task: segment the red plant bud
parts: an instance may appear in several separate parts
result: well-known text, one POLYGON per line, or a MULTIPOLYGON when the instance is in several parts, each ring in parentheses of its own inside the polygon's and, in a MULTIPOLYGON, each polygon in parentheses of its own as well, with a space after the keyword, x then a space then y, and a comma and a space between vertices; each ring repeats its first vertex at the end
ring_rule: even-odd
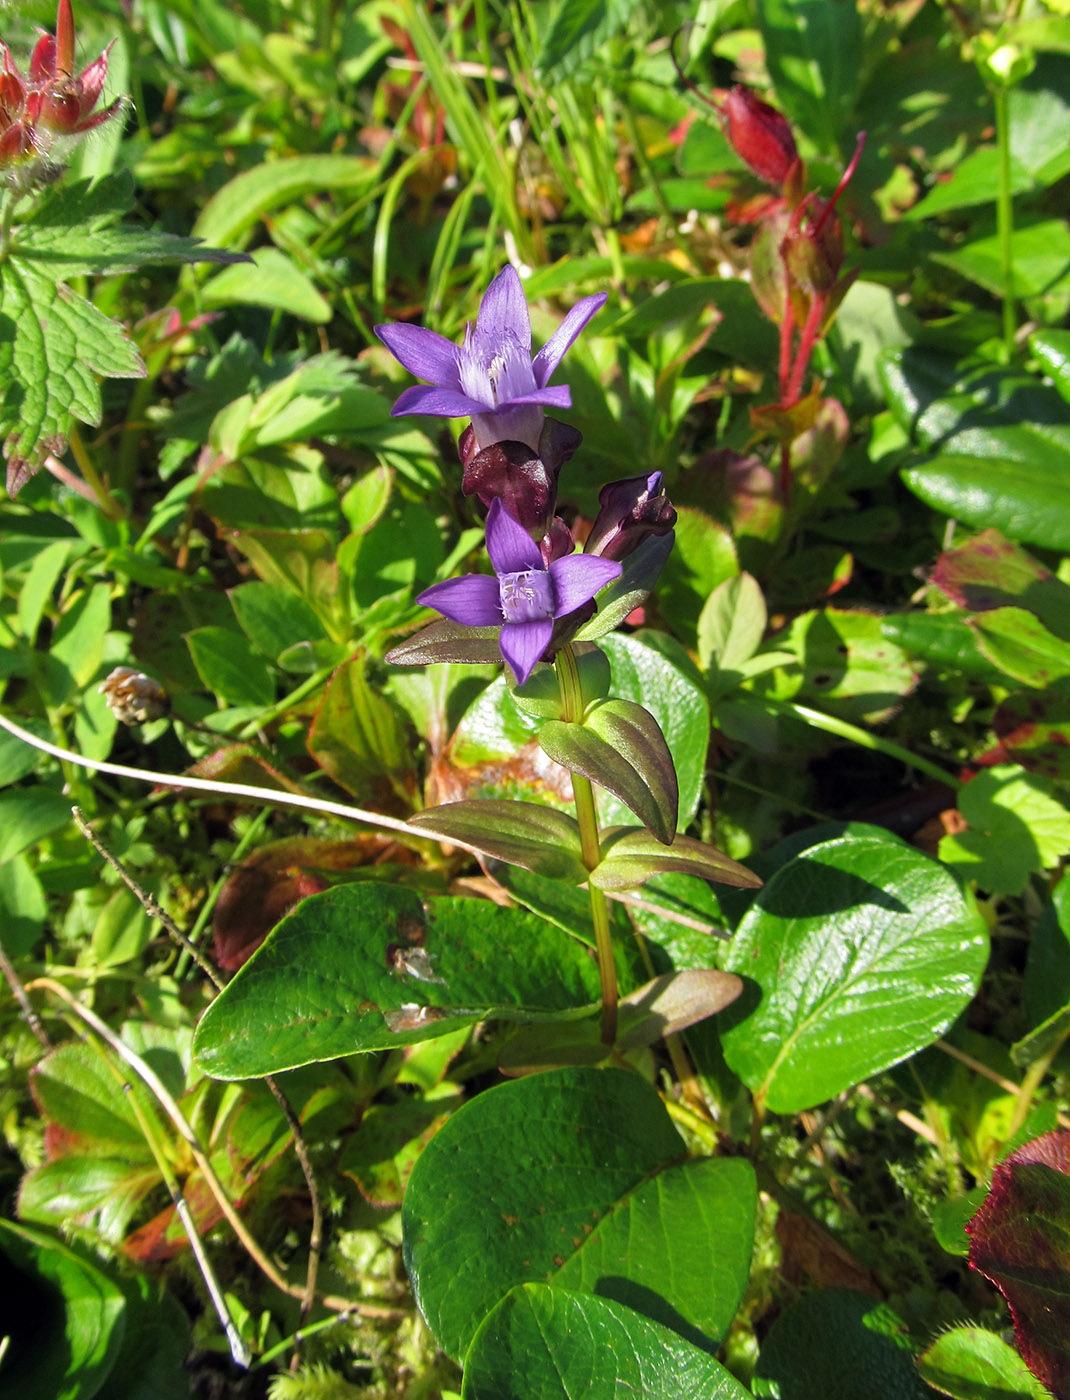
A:
POLYGON ((610 483, 602 488, 599 495, 600 510, 584 546, 584 552, 619 561, 632 552, 648 537, 664 535, 673 529, 678 515, 664 491, 662 473, 657 472, 610 483))
POLYGON ((733 148, 755 174, 774 186, 783 186, 797 159, 796 146, 789 124, 782 114, 744 87, 737 85, 729 93, 724 102, 723 109, 727 137, 733 148))
POLYGON ((75 45, 73 14, 71 0, 58 0, 55 43, 55 71, 57 75, 68 77, 73 74, 75 45))
POLYGON ((822 199, 810 193, 798 208, 781 245, 781 252, 790 282, 810 295, 823 295, 829 292, 838 279, 844 260, 844 243, 842 227, 838 218, 822 199))

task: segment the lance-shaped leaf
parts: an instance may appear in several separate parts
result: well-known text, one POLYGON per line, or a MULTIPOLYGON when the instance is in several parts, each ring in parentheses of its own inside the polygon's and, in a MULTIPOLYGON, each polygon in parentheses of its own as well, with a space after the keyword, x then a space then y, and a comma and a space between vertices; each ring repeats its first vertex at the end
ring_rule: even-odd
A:
POLYGON ((1018 1347, 1029 1368, 1060 1398, 1070 1393, 1070 1132, 1061 1129, 1027 1143, 996 1166, 989 1196, 967 1228, 970 1238, 970 1264, 999 1287, 1011 1308, 1018 1347))
POLYGON ((581 724, 552 720, 544 724, 537 735, 543 751, 555 761, 617 795, 664 845, 671 844, 678 817, 678 786, 672 757, 656 720, 642 705, 626 700, 610 700, 594 707, 581 724))
POLYGON ((193 1051, 206 1072, 221 1079, 249 1078, 355 1053, 414 1044, 494 1016, 522 1019, 585 1013, 599 998, 598 969, 584 945, 535 915, 480 900, 446 898, 434 900, 426 913, 416 893, 403 887, 369 882, 339 886, 306 900, 277 926, 206 1012, 197 1029, 193 1051))
POLYGON ((501 661, 499 642, 500 627, 469 627, 447 619, 441 619, 430 624, 390 650, 384 659, 390 664, 401 666, 427 665, 436 663, 493 664, 501 661))
POLYGON ((712 846, 679 834, 667 847, 645 830, 618 828, 605 833, 602 844, 603 860, 589 875, 590 884, 605 891, 625 890, 639 886, 655 875, 673 872, 694 875, 707 880, 755 889, 762 884, 760 879, 743 866, 712 846))
POLYGON ((622 575, 605 588, 599 596, 599 609, 596 615, 579 628, 574 640, 595 640, 615 630, 631 612, 643 604, 653 589, 673 546, 675 535, 671 532, 665 535, 649 537, 631 554, 624 558, 622 575))
POLYGON ((412 819, 411 823, 443 841, 459 843, 485 856, 523 867, 547 878, 578 884, 587 879, 587 871, 582 862, 582 849, 577 821, 566 814, 539 804, 488 799, 476 799, 428 809, 412 819))

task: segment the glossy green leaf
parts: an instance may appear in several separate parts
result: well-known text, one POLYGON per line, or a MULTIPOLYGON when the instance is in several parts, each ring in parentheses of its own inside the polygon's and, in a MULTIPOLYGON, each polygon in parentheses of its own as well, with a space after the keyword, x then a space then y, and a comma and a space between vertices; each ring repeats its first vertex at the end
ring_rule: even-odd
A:
POLYGON ((216 1078, 243 1079, 358 1052, 410 1045, 495 1015, 522 1019, 580 1011, 599 999, 598 971, 584 946, 526 911, 501 909, 487 901, 448 898, 434 901, 426 915, 417 894, 397 885, 362 883, 338 886, 306 900, 281 922, 205 1013, 197 1028, 193 1049, 201 1068, 216 1078))
POLYGON ((760 586, 750 574, 743 572, 723 581, 708 597, 699 618, 697 630, 697 645, 699 664, 707 674, 716 693, 724 693, 742 678, 742 667, 753 657, 761 642, 767 622, 765 602, 760 586))
POLYGON ((511 1082, 479 1096, 457 1112, 429 1144, 413 1172, 403 1210, 404 1255, 421 1309, 439 1343, 450 1355, 463 1356, 483 1316, 516 1284, 554 1280, 569 1286, 587 1287, 660 1321, 691 1341, 702 1340, 711 1350, 737 1308, 749 1268, 754 1215, 754 1176, 746 1163, 716 1159, 679 1161, 682 1145, 655 1091, 638 1077, 615 1070, 568 1069, 511 1082))
POLYGON ((787 111, 825 153, 837 153, 845 125, 853 109, 861 81, 863 31, 859 12, 852 0, 758 0, 757 17, 765 48, 766 63, 777 94, 787 111))
POLYGON ((248 638, 264 655, 276 661, 288 648, 324 639, 326 634, 319 618, 306 600, 290 590, 275 584, 256 581, 242 584, 229 591, 228 595, 240 625, 248 638))
POLYGON ((376 178, 377 167, 374 161, 345 154, 304 154, 259 164, 239 174, 214 195, 204 207, 194 228, 194 234, 210 243, 227 246, 244 237, 255 222, 273 209, 313 193, 319 196, 329 192, 338 192, 344 200, 352 200, 355 192, 372 184, 376 178))
POLYGON ((573 1292, 533 1281, 513 1288, 489 1314, 476 1333, 465 1360, 463 1400, 570 1400, 581 1395, 588 1400, 618 1400, 623 1394, 650 1400, 679 1400, 683 1396, 714 1400, 746 1400, 748 1392, 706 1351, 684 1340, 677 1333, 606 1297, 573 1292))
POLYGON ((924 613, 888 613, 880 618, 881 633, 909 656, 913 657, 936 669, 960 672, 990 681, 1000 678, 1005 674, 981 651, 976 633, 972 630, 967 619, 960 612, 924 613))
POLYGON ((123 1340, 125 1304, 122 1292, 98 1268, 62 1242, 43 1232, 0 1219, 0 1274, 4 1274, 5 1317, 3 1332, 11 1341, 3 1357, 3 1385, 5 1393, 22 1400, 89 1400, 97 1394, 116 1361, 123 1340))
POLYGON ((904 1324, 889 1306, 865 1294, 843 1289, 826 1289, 809 1294, 785 1310, 774 1323, 759 1353, 752 1390, 756 1400, 847 1400, 934 1400, 934 1393, 918 1376, 904 1324))
POLYGON ((603 861, 589 874, 590 883, 601 890, 614 891, 636 888, 655 875, 676 872, 731 885, 753 888, 762 882, 748 870, 714 847, 687 836, 677 834, 671 845, 663 845, 650 832, 631 829, 610 830, 603 836, 603 861))
POLYGON ((1024 988, 1025 1009, 1031 1026, 1037 1026, 1070 1003, 1070 872, 1064 872, 1053 888, 1036 922, 1027 952, 1024 988))
MULTIPOLYGON (((1011 241, 1015 294, 1020 297, 1049 298, 1070 290, 1070 231, 1062 220, 1026 214, 1015 220, 1011 241)), ((952 251, 933 253, 933 261, 942 264, 996 296, 1003 296, 1006 292, 1000 235, 992 223, 980 236, 970 237, 952 251)))
POLYGON ((412 819, 412 823, 443 841, 462 841, 486 856, 533 871, 546 878, 581 883, 588 877, 582 861, 579 828, 574 818, 548 807, 533 803, 475 799, 427 809, 412 819))
POLYGON ((654 588, 674 545, 674 535, 671 531, 668 535, 649 537, 634 551, 623 560, 623 569, 620 577, 603 588, 597 596, 598 613, 578 629, 575 639, 592 641, 604 637, 615 629, 637 608, 641 606, 654 588))
POLYGON ((725 1015, 721 1037, 728 1066, 775 1112, 793 1113, 820 1103, 930 1044, 947 1028, 975 993, 989 953, 986 923, 950 874, 935 862, 889 836, 839 838, 812 847, 780 868, 756 896, 721 963, 750 981, 751 987, 725 1015))
POLYGON ((678 813, 678 788, 672 758, 656 720, 643 706, 627 700, 607 700, 590 709, 581 724, 550 720, 539 729, 539 745, 550 758, 613 793, 665 844, 670 844, 676 829, 678 813))
POLYGON ((1033 332, 1029 341, 1030 349, 1040 362, 1046 374, 1050 376, 1057 390, 1066 401, 1070 403, 1070 331, 1058 329, 1044 329, 1033 332))
POLYGON ((922 1378, 942 1393, 959 1400, 1049 1400, 1049 1392, 1031 1373, 1015 1349, 996 1334, 975 1326, 959 1326, 941 1334, 918 1358, 918 1371, 922 1378))
POLYGON ((864 611, 827 608, 796 617, 785 638, 777 638, 778 645, 798 657, 798 666, 779 674, 775 693, 779 699, 796 699, 825 706, 855 723, 875 723, 886 717, 917 684, 917 669, 882 630, 880 617, 864 611))
POLYGON ((739 572, 735 545, 728 530, 705 513, 692 507, 680 507, 675 527, 675 546, 668 559, 658 591, 659 605, 664 616, 672 618, 674 633, 689 645, 694 645, 699 620, 706 600, 718 585, 739 572))
POLYGON ((44 891, 26 856, 16 855, 0 864, 0 944, 9 959, 14 961, 26 956, 31 952, 42 933, 49 911, 44 891))
POLYGON ((26 788, 13 788, 0 793, 0 865, 46 836, 67 825, 71 820, 71 801, 69 797, 51 788, 36 784, 26 788))
POLYGON ((958 806, 968 829, 942 837, 939 846, 939 857, 963 878, 975 880, 982 889, 994 894, 1021 894, 1031 873, 1054 866, 1070 848, 1070 812, 1044 777, 1025 772, 1016 765, 1003 765, 983 770, 959 791, 958 806))

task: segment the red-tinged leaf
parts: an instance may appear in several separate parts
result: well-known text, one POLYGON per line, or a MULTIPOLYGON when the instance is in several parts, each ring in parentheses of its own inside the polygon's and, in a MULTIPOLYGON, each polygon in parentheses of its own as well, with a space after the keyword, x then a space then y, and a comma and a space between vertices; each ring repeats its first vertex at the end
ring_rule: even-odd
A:
MULTIPOLYGON (((164 1264, 188 1246, 188 1238, 173 1206, 168 1206, 128 1236, 123 1243, 123 1253, 140 1264, 164 1264)), ((209 1230, 222 1219, 222 1211, 203 1176, 198 1169, 186 1181, 182 1188, 183 1196, 199 1235, 209 1230)), ((231 1199, 236 1208, 243 1204, 242 1199, 231 1199)))
POLYGON ((1070 1400, 1070 1131, 1058 1130, 1027 1143, 997 1165, 988 1197, 966 1228, 970 1238, 970 1265, 995 1283, 1011 1308, 1019 1350, 1032 1371, 1050 1388, 1058 1400, 1070 1400))
POLYGON ((1070 779, 1070 693, 1056 686, 1047 689, 1013 693, 1000 703, 995 713, 993 727, 1001 743, 1001 754, 1031 772, 1058 779, 1070 779))
POLYGON ((941 554, 931 577, 931 583, 958 605, 973 611, 987 611, 1006 606, 1019 606, 1031 611, 1061 638, 1070 638, 1070 588, 1018 546, 1005 539, 997 529, 986 529, 963 546, 941 554))
POLYGON ((236 744, 223 747, 194 764, 187 772, 192 776, 230 783, 239 783, 272 788, 296 794, 304 792, 301 785, 274 765, 252 744, 236 744))
POLYGON ((217 902, 213 919, 213 940, 217 965, 228 971, 237 971, 257 949, 269 932, 301 899, 325 889, 345 875, 339 873, 363 866, 381 867, 377 873, 385 879, 400 865, 413 865, 414 855, 390 839, 367 833, 347 841, 334 841, 294 838, 272 843, 258 850, 231 872, 217 902))
POLYGON ((712 846, 683 835, 677 835, 671 845, 663 845, 650 833, 644 830, 617 829, 606 832, 603 844, 604 859, 590 874, 590 883, 605 892, 636 888, 657 874, 678 873, 694 875, 710 881, 754 889, 762 884, 761 880, 743 866, 712 846))
POLYGON ((445 843, 457 841, 492 859, 520 866, 548 878, 580 884, 588 875, 582 861, 579 829, 575 819, 554 809, 533 803, 501 800, 471 800, 452 803, 425 810, 412 819, 412 823, 445 843))

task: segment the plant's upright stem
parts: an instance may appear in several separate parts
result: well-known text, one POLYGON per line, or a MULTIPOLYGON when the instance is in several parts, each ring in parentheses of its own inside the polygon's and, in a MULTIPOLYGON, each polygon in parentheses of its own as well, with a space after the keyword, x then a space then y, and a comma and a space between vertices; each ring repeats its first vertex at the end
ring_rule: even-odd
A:
MULTIPOLYGON (((611 937, 608 903, 602 891, 588 884, 599 969, 602 1001, 601 1038, 604 1044, 613 1045, 616 1039, 618 991, 611 937)), ((592 785, 587 778, 574 772, 571 776, 584 865, 592 871, 601 861, 600 837, 592 785)), ((563 708, 562 718, 567 722, 580 722, 583 711, 582 696, 576 659, 571 647, 566 644, 555 661, 563 708)))
POLYGON ((993 94, 997 143, 999 155, 997 205, 997 224, 1003 285, 1003 327, 1004 343, 1008 356, 1013 355, 1017 328, 1017 316, 1015 303, 1013 249, 1012 245, 1013 223, 1008 97, 1007 88, 997 87, 993 94))

